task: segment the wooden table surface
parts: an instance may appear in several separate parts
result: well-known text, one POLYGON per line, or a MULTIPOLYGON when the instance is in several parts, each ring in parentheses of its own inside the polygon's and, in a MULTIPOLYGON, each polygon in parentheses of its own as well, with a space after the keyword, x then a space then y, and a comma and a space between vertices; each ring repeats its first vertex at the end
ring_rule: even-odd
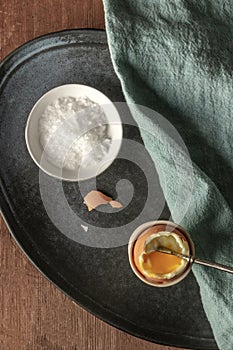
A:
MULTIPOLYGON (((75 304, 41 275, 23 254, 12 238, 2 218, 0 218, 0 350, 106 350, 171 350, 175 348, 153 344, 131 336, 112 327, 101 321, 75 304)), ((0 0, 0 56, 1 60, 15 48, 33 38, 46 33, 71 28, 104 28, 104 18, 102 0, 0 0)))

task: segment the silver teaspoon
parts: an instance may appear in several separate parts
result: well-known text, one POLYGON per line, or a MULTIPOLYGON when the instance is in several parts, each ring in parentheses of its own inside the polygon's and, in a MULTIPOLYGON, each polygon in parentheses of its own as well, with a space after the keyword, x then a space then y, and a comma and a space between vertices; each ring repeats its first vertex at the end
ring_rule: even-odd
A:
POLYGON ((156 251, 167 254, 176 256, 189 262, 192 264, 194 263, 210 267, 226 272, 233 274, 233 268, 220 264, 212 262, 211 262, 191 256, 185 255, 168 249, 168 248, 162 246, 158 246, 160 247, 156 248, 156 251))

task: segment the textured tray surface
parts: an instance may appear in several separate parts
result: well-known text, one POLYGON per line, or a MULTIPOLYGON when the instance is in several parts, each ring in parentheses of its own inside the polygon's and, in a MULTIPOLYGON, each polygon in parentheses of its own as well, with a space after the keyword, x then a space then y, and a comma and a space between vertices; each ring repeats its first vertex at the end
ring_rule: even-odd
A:
MULTIPOLYGON (((0 177, 0 200, 2 211, 14 236, 22 248, 38 268, 53 282, 82 306, 104 320, 130 333, 155 342, 198 349, 217 349, 209 324, 204 314, 200 299, 198 287, 191 273, 182 283, 168 289, 156 289, 144 284, 134 276, 128 264, 127 245, 108 249, 94 248, 79 244, 63 235, 51 222, 45 210, 41 199, 38 180, 39 176, 38 169, 29 156, 25 144, 24 133, 27 117, 32 107, 39 97, 52 88, 64 84, 77 83, 93 86, 105 93, 112 101, 123 101, 120 84, 113 70, 104 31, 95 31, 74 30, 51 34, 28 43, 17 50, 4 61, 0 68, 0 158, 1 162, 0 177)), ((84 219, 101 227, 109 226, 109 237, 111 237, 111 229, 137 217, 141 211, 147 195, 147 184, 146 179, 136 165, 126 160, 117 159, 109 169, 98 177, 97 186, 116 196, 116 183, 121 179, 127 179, 134 185, 134 195, 132 201, 123 212, 113 215, 109 224, 109 213, 95 213, 89 218, 77 185, 73 183, 63 185, 69 205, 84 219)), ((125 136, 140 142, 140 137, 136 128, 125 128, 125 136)), ((91 179, 83 185, 87 191, 92 185, 91 179)), ((153 195, 158 196, 160 184, 156 184, 157 192, 153 195)), ((153 219, 152 212, 148 212, 148 220, 153 219)), ((83 234, 81 226, 77 230, 83 234)), ((148 155, 148 167, 150 162, 148 155)))

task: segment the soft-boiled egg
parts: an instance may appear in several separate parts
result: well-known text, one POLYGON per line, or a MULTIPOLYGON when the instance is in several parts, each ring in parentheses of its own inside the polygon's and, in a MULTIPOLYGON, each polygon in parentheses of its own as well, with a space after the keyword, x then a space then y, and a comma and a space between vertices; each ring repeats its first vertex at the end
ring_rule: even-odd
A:
POLYGON ((133 250, 133 257, 134 263, 138 271, 147 279, 151 281, 163 281, 169 279, 171 279, 180 274, 186 269, 188 262, 185 260, 175 256, 156 251, 157 248, 161 246, 173 251, 187 255, 190 254, 189 246, 187 241, 184 236, 180 234, 177 230, 173 231, 164 231, 165 227, 153 226, 143 232, 135 242, 133 250))

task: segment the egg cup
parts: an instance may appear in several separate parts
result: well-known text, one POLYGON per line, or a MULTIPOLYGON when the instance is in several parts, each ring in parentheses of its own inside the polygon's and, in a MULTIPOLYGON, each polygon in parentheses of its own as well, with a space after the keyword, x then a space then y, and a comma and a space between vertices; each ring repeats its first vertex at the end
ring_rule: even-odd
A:
POLYGON ((172 222, 163 220, 153 221, 145 223, 139 226, 133 233, 130 238, 128 246, 128 252, 129 262, 131 267, 133 271, 139 279, 145 283, 155 287, 166 287, 174 285, 182 281, 188 274, 191 270, 192 266, 192 261, 188 262, 182 271, 176 275, 171 278, 153 278, 145 276, 138 268, 135 263, 134 252, 135 244, 139 238, 142 238, 146 231, 150 228, 155 228, 155 232, 160 232, 164 231, 173 233, 177 234, 180 238, 188 244, 189 250, 189 256, 195 256, 195 252, 194 245, 187 231, 186 231, 180 226, 172 222))

